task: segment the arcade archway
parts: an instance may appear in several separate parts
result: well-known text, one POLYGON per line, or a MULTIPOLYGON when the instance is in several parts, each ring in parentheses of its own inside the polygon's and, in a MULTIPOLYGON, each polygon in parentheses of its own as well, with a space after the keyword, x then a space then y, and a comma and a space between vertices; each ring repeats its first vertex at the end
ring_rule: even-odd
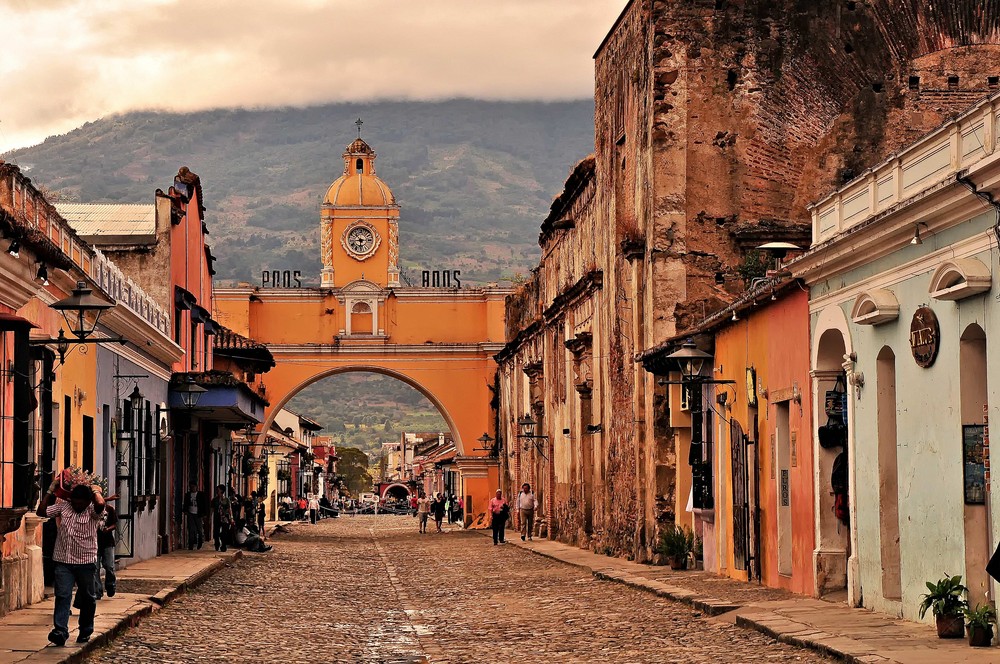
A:
POLYGON ((494 356, 505 344, 504 300, 511 290, 493 285, 482 287, 405 287, 400 272, 400 207, 387 184, 376 175, 376 151, 360 137, 349 144, 342 155, 344 169, 326 193, 319 211, 322 271, 319 288, 218 288, 214 292, 215 319, 227 328, 269 348, 276 365, 266 374, 254 377, 255 386, 270 403, 262 419, 266 431, 277 412, 305 387, 337 373, 364 371, 388 375, 416 388, 436 407, 446 421, 457 453, 455 460, 467 516, 482 513, 499 482, 497 458, 488 456, 492 449, 478 449, 475 441, 485 433, 495 437, 496 403, 492 392, 496 371, 494 356))

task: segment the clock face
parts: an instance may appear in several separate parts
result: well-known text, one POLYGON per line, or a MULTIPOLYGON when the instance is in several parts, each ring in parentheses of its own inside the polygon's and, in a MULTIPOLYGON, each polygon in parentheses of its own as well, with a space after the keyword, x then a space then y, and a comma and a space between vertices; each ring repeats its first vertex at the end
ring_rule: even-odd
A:
POLYGON ((352 229, 348 236, 348 243, 352 250, 359 254, 364 254, 369 252, 374 243, 374 236, 371 230, 365 227, 357 227, 352 229))
POLYGON ((351 256, 359 260, 363 260, 374 254, 380 243, 380 237, 373 227, 369 224, 359 220, 348 227, 342 237, 342 244, 351 256))

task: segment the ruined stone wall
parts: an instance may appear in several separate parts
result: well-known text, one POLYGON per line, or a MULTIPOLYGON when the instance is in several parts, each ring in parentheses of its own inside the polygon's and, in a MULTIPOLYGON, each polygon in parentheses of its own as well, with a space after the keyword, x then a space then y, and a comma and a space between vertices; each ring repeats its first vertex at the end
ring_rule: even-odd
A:
MULTIPOLYGON (((677 335, 733 300, 747 286, 738 275, 747 247, 808 231, 807 205, 1000 86, 1000 0, 952 0, 943 4, 914 0, 632 0, 595 55, 595 150, 591 183, 582 187, 576 170, 542 226, 543 259, 534 275, 507 303, 509 358, 502 363, 501 389, 520 390, 521 408, 528 407, 527 391, 537 390, 550 459, 512 459, 508 478, 534 476, 546 482, 552 535, 608 553, 643 559, 651 557, 659 525, 672 520, 682 498, 675 495, 677 462, 662 389, 634 360, 636 354, 677 335), (579 392, 574 385, 588 352, 592 362, 590 383, 579 392), (601 431, 584 436, 586 403, 601 431), (577 290, 591 272, 601 274, 601 287, 577 290), (531 388, 523 369, 541 373, 531 388)), ((522 413, 506 414, 507 427, 522 413)))

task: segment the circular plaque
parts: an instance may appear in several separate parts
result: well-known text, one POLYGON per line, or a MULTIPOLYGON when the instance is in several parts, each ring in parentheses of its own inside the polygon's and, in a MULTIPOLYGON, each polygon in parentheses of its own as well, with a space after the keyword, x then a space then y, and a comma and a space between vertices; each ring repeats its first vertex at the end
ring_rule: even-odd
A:
POLYGON ((932 310, 927 307, 920 307, 915 312, 911 321, 910 330, 910 340, 911 352, 917 365, 923 368, 927 368, 933 365, 939 350, 940 332, 938 320, 932 310))

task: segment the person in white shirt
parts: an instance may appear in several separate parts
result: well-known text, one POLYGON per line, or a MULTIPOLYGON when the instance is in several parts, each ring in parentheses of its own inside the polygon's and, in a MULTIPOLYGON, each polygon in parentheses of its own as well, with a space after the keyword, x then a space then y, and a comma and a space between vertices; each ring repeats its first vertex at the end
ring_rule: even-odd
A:
POLYGON ((524 483, 517 498, 517 507, 519 511, 521 526, 521 538, 523 542, 526 538, 531 541, 533 532, 535 510, 538 506, 538 502, 535 496, 531 491, 530 484, 524 483))
POLYGON ((320 505, 314 494, 309 494, 308 505, 309 510, 310 514, 310 521, 314 526, 317 522, 319 511, 320 505))

